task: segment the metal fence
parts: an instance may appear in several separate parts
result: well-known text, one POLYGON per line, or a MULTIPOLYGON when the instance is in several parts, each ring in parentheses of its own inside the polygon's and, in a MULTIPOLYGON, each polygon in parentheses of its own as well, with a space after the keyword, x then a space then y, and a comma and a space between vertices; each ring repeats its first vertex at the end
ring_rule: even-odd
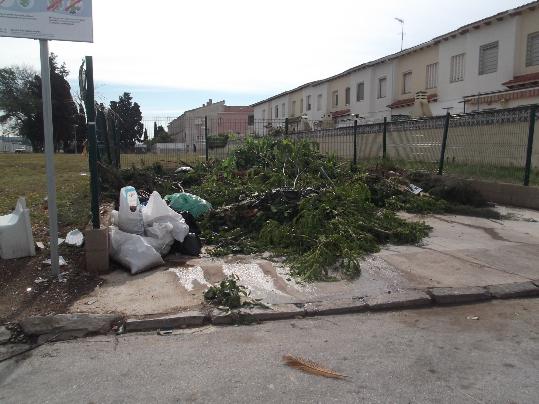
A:
POLYGON ((293 139, 301 139, 315 142, 321 153, 359 164, 370 164, 377 160, 384 158, 406 168, 426 170, 435 173, 496 181, 539 185, 539 145, 533 146, 534 127, 538 117, 536 105, 510 109, 485 111, 459 115, 451 115, 365 124, 349 121, 341 127, 330 121, 311 121, 303 119, 260 120, 219 117, 171 118, 148 119, 144 121, 145 127, 151 129, 148 143, 122 149, 121 163, 124 168, 133 165, 148 165, 158 162, 167 166, 176 166, 197 161, 226 158, 250 136, 283 136, 293 139), (153 133, 154 128, 158 128, 158 133, 153 133), (161 126, 167 135, 162 134, 161 126), (168 142, 162 143, 159 138, 168 142))

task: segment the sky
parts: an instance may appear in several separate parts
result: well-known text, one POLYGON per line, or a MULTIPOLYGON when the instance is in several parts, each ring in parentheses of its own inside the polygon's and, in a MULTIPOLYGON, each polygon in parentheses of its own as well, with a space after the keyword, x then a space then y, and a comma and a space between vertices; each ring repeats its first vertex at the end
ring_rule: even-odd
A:
MULTIPOLYGON (((200 106, 210 98, 214 101, 225 99, 228 105, 248 105, 310 81, 321 79, 341 72, 353 66, 399 51, 401 28, 395 17, 404 19, 404 48, 410 47, 479 19, 524 4, 523 0, 455 0, 443 2, 438 0, 334 0, 330 2, 317 0, 273 0, 266 2, 249 0, 93 0, 94 44, 52 41, 48 47, 68 66, 73 90, 78 90, 77 73, 82 60, 87 54, 93 56, 96 100, 107 104, 127 90, 140 105, 145 119, 152 119, 178 116, 185 110, 200 106)), ((39 70, 39 42, 34 40, 0 37, 0 66, 27 65, 39 70)))

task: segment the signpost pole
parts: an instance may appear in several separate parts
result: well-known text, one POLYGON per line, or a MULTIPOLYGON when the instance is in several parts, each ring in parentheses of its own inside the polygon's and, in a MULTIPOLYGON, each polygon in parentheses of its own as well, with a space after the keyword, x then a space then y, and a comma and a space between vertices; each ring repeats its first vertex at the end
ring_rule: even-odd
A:
POLYGON ((54 163, 54 147, 53 132, 52 109, 50 73, 49 58, 48 41, 40 38, 41 81, 42 86, 43 121, 44 125, 45 154, 47 183, 48 207, 49 230, 50 238, 50 250, 51 266, 53 275, 58 276, 59 272, 58 239, 57 211, 56 198, 56 187, 54 163))

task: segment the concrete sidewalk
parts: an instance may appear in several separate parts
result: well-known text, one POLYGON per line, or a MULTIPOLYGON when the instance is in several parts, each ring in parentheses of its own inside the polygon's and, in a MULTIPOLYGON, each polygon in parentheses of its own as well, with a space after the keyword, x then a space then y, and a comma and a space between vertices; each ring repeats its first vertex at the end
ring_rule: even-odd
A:
POLYGON ((422 289, 430 287, 448 287, 481 286, 539 280, 539 212, 521 209, 498 208, 510 218, 500 221, 463 216, 441 215, 418 217, 407 217, 425 221, 433 227, 431 235, 419 246, 387 246, 380 252, 366 258, 362 265, 362 276, 353 281, 323 282, 304 284, 298 283, 288 275, 286 267, 282 263, 271 262, 262 256, 233 256, 217 259, 208 257, 186 260, 180 257, 170 257, 165 268, 159 268, 143 274, 132 276, 122 271, 117 271, 105 276, 106 282, 88 295, 73 304, 70 311, 74 313, 117 313, 127 316, 143 317, 148 315, 167 314, 199 308, 203 305, 203 292, 209 285, 221 281, 226 275, 235 274, 240 278, 240 283, 248 287, 253 298, 260 298, 266 304, 300 303, 325 301, 376 296, 414 289, 422 289))

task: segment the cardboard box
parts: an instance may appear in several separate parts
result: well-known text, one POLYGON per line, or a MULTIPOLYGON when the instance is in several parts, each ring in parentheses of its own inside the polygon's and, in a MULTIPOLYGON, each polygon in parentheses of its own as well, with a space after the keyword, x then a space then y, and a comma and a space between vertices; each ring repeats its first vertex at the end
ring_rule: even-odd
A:
POLYGON ((86 270, 89 272, 98 274, 107 272, 109 269, 109 236, 108 228, 104 227, 98 229, 89 229, 85 231, 85 244, 86 266, 86 270))

